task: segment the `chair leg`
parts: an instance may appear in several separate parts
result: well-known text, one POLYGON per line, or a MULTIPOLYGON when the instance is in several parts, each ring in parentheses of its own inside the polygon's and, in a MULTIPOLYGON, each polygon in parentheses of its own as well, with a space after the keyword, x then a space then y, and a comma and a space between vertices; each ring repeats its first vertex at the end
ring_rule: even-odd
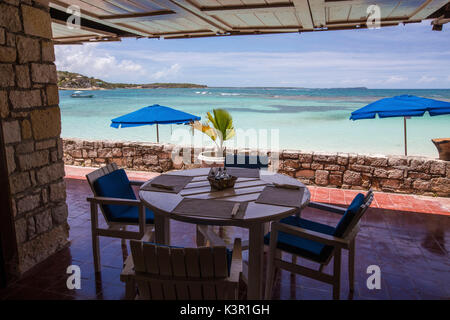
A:
POLYGON ((95 272, 100 272, 100 253, 99 242, 99 238, 97 234, 98 224, 98 217, 97 204, 93 203, 91 203, 91 226, 92 242, 92 246, 95 272))
POLYGON ((265 295, 265 300, 270 300, 272 297, 272 291, 274 282, 275 270, 275 258, 276 260, 278 255, 282 256, 281 255, 281 251, 277 250, 276 246, 277 244, 278 231, 274 231, 272 230, 269 249, 266 280, 265 295))
MULTIPOLYGON (((296 255, 292 255, 291 259, 291 263, 295 265, 297 264, 297 257, 296 255)), ((291 279, 292 277, 295 281, 296 275, 296 274, 292 272, 291 275, 291 279)))
POLYGON ((201 247, 206 245, 206 240, 204 236, 200 231, 197 225, 196 230, 196 239, 197 247, 201 247))
MULTIPOLYGON (((274 272, 273 281, 275 281, 277 277, 278 274, 281 273, 281 269, 279 267, 275 266, 274 267, 274 272)), ((274 255, 275 259, 282 260, 282 251, 277 249, 276 250, 274 255)))
MULTIPOLYGON (((122 246, 126 246, 126 239, 122 238, 121 243, 122 246)), ((124 226, 120 229, 122 229, 122 231, 126 231, 127 227, 128 226, 124 226)))
POLYGON ((272 297, 272 291, 275 278, 274 258, 269 256, 269 262, 267 268, 266 284, 265 293, 265 300, 270 300, 272 297))
POLYGON ((354 274, 355 254, 355 240, 353 239, 350 244, 349 249, 349 259, 348 263, 349 273, 349 287, 351 292, 355 291, 354 290, 354 274))
POLYGON ((333 299, 335 300, 339 300, 340 290, 340 285, 341 265, 341 249, 339 248, 335 248, 334 251, 334 262, 333 279, 334 277, 333 286, 333 299))
POLYGON ((92 245, 94 262, 94 266, 95 272, 99 272, 101 271, 100 268, 101 263, 100 262, 100 254, 99 241, 99 237, 95 234, 93 234, 92 237, 92 245))
MULTIPOLYGON (((125 261, 128 256, 128 250, 127 243, 127 239, 122 238, 121 241, 121 247, 123 259, 124 264, 125 262, 125 261)), ((126 231, 127 230, 127 226, 123 226, 121 229, 122 231, 126 231)))
POLYGON ((155 234, 154 230, 150 233, 149 240, 150 242, 154 242, 155 240, 155 234))
POLYGON ((232 300, 239 300, 239 284, 237 285, 233 288, 233 295, 232 300))
POLYGON ((266 233, 270 232, 270 223, 265 223, 264 226, 264 234, 268 234, 266 233))
POLYGON ((128 281, 126 281, 126 299, 129 300, 134 300, 136 295, 136 288, 134 279, 128 279, 128 281))

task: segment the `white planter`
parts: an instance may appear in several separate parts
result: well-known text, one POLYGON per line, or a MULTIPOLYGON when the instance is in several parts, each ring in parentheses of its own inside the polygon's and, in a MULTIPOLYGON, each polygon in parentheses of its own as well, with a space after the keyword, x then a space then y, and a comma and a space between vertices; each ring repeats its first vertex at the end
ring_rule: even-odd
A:
POLYGON ((203 151, 198 155, 198 159, 202 161, 202 165, 209 166, 223 166, 225 161, 225 157, 223 156, 218 156, 218 155, 216 151, 203 151))

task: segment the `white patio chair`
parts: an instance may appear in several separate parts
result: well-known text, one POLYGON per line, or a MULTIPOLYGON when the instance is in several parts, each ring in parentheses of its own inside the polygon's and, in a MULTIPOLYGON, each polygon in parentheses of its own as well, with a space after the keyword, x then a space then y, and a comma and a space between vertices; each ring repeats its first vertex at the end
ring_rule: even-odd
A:
POLYGON ((130 240, 131 254, 127 259, 120 277, 121 281, 126 282, 126 299, 178 300, 207 300, 238 299, 239 280, 242 267, 241 240, 236 238, 232 252, 224 246, 219 246, 195 248, 184 248, 161 245, 147 242, 130 240))
POLYGON ((90 202, 91 212, 92 242, 95 271, 100 272, 100 261, 99 236, 121 238, 124 245, 126 239, 146 239, 152 239, 154 228, 154 216, 153 212, 145 208, 139 200, 137 200, 131 185, 142 185, 144 182, 136 181, 129 181, 124 170, 118 168, 116 164, 112 163, 90 173, 86 176, 94 196, 86 199, 90 202), (99 205, 107 225, 106 229, 99 227, 98 212, 99 205), (139 226, 139 231, 127 231, 126 228, 132 225, 139 226))
POLYGON ((366 195, 358 194, 347 209, 319 203, 310 203, 311 207, 343 215, 336 228, 330 226, 293 216, 271 223, 271 232, 265 236, 265 243, 270 245, 269 250, 265 295, 266 300, 271 298, 275 272, 275 268, 279 268, 323 282, 331 284, 333 288, 333 299, 339 299, 341 266, 341 252, 343 248, 349 250, 349 282, 350 290, 354 291, 355 239, 359 230, 359 221, 370 205, 373 199, 373 194, 371 190, 366 195), (320 264, 318 270, 313 269, 297 264, 297 256, 320 264), (333 274, 327 274, 322 271, 334 256, 333 274), (294 258, 291 262, 283 261, 279 250, 292 254, 294 258))

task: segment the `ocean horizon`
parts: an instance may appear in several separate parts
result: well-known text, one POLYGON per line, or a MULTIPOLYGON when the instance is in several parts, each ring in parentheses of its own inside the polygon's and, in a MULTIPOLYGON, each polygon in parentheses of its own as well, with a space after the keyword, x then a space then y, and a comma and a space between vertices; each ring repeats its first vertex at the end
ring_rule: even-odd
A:
MULTIPOLYGON (((204 120, 207 112, 219 107, 228 110, 233 117, 234 125, 238 133, 267 132, 269 138, 236 147, 268 148, 273 130, 278 130, 279 144, 276 149, 289 149, 324 152, 341 152, 369 154, 402 155, 404 151, 403 136, 403 118, 372 119, 355 121, 348 120, 351 112, 381 98, 405 94, 415 95, 440 100, 450 101, 450 89, 369 89, 362 87, 321 89, 286 87, 206 87, 208 88, 158 89, 122 89, 90 91, 95 97, 91 99, 74 99, 70 97, 74 90, 60 90, 60 102, 62 122, 62 137, 97 140, 156 142, 156 131, 153 125, 133 128, 115 129, 110 127, 111 119, 146 106, 157 104, 168 106, 199 116, 204 120)), ((430 139, 450 137, 450 115, 431 117, 427 113, 422 117, 414 117, 407 120, 408 146, 408 155, 425 156, 437 158, 438 152, 430 139)), ((189 127, 181 125, 160 125, 160 142, 186 145, 179 138, 180 129, 190 133, 189 127)), ((213 145, 201 133, 196 132, 194 145, 204 142, 213 145)))

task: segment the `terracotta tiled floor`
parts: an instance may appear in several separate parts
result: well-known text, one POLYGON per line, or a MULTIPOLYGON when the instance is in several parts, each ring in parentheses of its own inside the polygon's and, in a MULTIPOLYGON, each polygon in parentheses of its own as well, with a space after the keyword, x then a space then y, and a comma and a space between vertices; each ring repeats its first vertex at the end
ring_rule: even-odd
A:
MULTIPOLYGON (((355 291, 353 295, 349 295, 346 256, 344 252, 341 299, 450 299, 450 216, 450 199, 380 193, 376 193, 375 201, 362 220, 362 227, 357 239, 355 291), (368 290, 366 286, 367 265, 380 265, 382 282, 380 290, 368 290)), ((89 206, 85 199, 91 194, 86 181, 80 178, 86 173, 83 169, 68 167, 66 180, 69 211, 70 237, 71 245, 37 266, 20 280, 13 283, 6 289, 0 289, 0 299, 124 299, 124 287, 119 278, 123 260, 120 240, 101 237, 102 273, 96 276, 93 269, 90 229, 89 206), (66 267, 72 264, 81 266, 82 281, 80 290, 69 290, 66 286, 66 267)), ((294 277, 283 271, 278 278, 274 291, 273 299, 331 299, 331 286, 303 277, 294 277)), ((341 205, 348 204, 358 191, 311 187, 312 200, 341 205)), ((176 245, 191 246, 195 244, 195 226, 174 221, 172 225, 171 242, 176 245)), ((338 216, 309 208, 301 212, 303 217, 328 224, 336 224, 338 216)), ((224 236, 229 239, 236 235, 246 237, 245 232, 234 228, 224 229, 224 236)), ((147 179, 153 175, 129 173, 132 179, 147 179)), ((330 271, 331 263, 324 271, 330 271)), ((241 291, 245 296, 245 285, 241 291)), ((307 265, 313 265, 306 262, 301 262, 307 265)))

